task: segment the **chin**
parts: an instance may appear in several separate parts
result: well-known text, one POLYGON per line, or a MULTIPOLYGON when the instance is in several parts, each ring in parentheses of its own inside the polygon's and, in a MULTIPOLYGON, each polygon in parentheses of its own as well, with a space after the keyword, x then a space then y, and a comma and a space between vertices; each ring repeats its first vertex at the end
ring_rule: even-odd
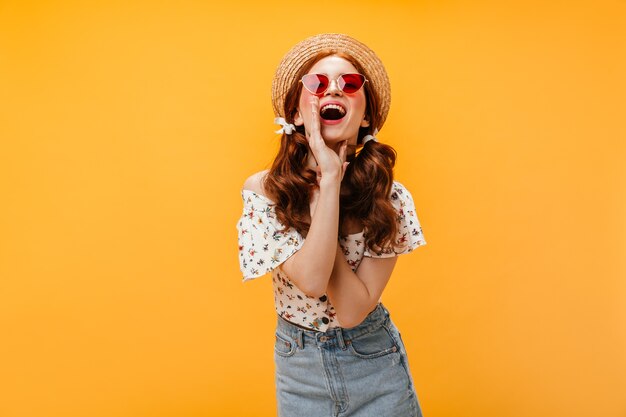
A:
POLYGON ((332 129, 327 130, 322 127, 321 133, 323 138, 324 138, 325 142, 330 143, 336 143, 347 139, 349 142, 351 138, 358 136, 358 131, 354 132, 353 134, 347 133, 343 131, 335 131, 332 129))

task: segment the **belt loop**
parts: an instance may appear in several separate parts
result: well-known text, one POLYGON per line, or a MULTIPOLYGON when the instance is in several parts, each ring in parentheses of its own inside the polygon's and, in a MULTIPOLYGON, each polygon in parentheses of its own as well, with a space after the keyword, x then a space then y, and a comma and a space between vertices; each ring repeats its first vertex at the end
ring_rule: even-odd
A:
POLYGON ((341 349, 344 350, 346 349, 346 345, 345 345, 343 337, 342 330, 339 326, 335 331, 337 339, 337 341, 341 349))
POLYGON ((388 310, 382 303, 381 301, 380 305, 385 315, 389 315, 389 311, 388 310))
POLYGON ((303 330, 299 329, 298 330, 297 339, 298 347, 299 345, 300 349, 304 349, 303 342, 304 339, 303 334, 303 330))

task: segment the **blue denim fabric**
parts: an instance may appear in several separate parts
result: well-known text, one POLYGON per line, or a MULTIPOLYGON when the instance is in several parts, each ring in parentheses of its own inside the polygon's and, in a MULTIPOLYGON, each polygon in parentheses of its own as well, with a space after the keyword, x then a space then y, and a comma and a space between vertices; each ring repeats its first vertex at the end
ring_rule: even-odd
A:
POLYGON ((278 316, 277 321, 275 347, 275 377, 278 417, 348 417, 422 417, 422 411, 416 394, 405 348, 399 332, 382 303, 378 303, 361 324, 351 328, 334 328, 323 332, 304 329, 278 316))

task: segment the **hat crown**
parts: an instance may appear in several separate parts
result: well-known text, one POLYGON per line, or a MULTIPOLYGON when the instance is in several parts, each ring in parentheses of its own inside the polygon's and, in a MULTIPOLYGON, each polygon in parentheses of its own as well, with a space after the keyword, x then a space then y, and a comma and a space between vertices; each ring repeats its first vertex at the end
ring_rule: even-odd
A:
POLYGON ((380 130, 386 119, 389 110, 391 98, 389 78, 382 62, 376 54, 371 49, 361 42, 347 35, 339 33, 323 33, 305 39, 294 46, 285 54, 277 68, 272 84, 272 102, 275 115, 284 118, 284 103, 286 94, 293 84, 297 82, 296 76, 304 64, 319 52, 330 49, 334 51, 346 53, 358 61, 365 70, 365 75, 368 79, 373 92, 377 95, 380 104, 379 115, 379 124, 375 128, 380 130))

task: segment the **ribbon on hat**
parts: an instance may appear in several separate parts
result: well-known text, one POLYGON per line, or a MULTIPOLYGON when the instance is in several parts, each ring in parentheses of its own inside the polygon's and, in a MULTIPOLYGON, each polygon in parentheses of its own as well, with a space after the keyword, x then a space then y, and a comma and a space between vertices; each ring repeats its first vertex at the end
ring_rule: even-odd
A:
POLYGON ((284 126, 280 129, 275 131, 275 133, 285 133, 288 135, 292 134, 295 131, 296 127, 295 125, 288 123, 287 123, 285 119, 281 117, 278 117, 274 119, 274 123, 277 124, 284 126))
POLYGON ((373 133, 373 135, 366 135, 363 139, 363 147, 369 140, 373 140, 377 142, 378 142, 377 138, 374 136, 378 133, 378 129, 375 129, 373 133))

